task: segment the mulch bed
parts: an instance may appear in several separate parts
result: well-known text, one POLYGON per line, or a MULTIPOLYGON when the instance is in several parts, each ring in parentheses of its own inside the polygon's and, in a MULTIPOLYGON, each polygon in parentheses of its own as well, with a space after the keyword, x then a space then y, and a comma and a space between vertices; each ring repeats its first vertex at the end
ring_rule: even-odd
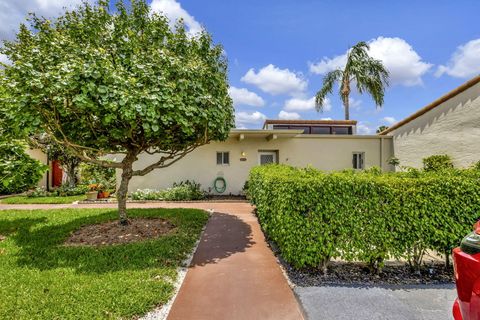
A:
POLYGON ((97 246, 123 244, 159 238, 175 229, 175 225, 167 220, 159 218, 134 218, 129 220, 129 224, 125 226, 120 225, 118 220, 92 225, 84 226, 75 232, 66 240, 65 245, 70 246, 97 246))
POLYGON ((305 269, 297 270, 283 262, 284 267, 287 272, 290 279, 295 285, 303 286, 342 285, 367 286, 384 285, 394 285, 445 284, 454 283, 453 268, 446 269, 444 263, 433 262, 423 266, 420 271, 413 271, 408 264, 398 262, 385 265, 380 274, 371 273, 365 264, 354 262, 335 262, 329 264, 327 275, 323 275, 321 271, 314 269, 305 269))

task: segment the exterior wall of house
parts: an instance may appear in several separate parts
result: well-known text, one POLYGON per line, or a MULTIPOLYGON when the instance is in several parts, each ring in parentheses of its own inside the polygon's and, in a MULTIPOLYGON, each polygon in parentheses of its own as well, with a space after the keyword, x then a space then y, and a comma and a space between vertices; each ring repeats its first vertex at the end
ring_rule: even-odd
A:
MULTIPOLYGON (((189 179, 201 183, 203 189, 215 193, 213 189, 213 182, 218 177, 223 177, 227 183, 227 190, 222 194, 240 194, 251 168, 259 164, 259 151, 276 151, 278 155, 278 162, 300 167, 311 165, 322 170, 340 170, 352 167, 353 152, 365 152, 365 167, 380 166, 385 170, 390 171, 394 169, 386 163, 393 154, 392 141, 391 137, 385 136, 337 136, 303 135, 287 138, 278 137, 278 139, 268 141, 264 138, 254 138, 245 133, 245 138, 240 141, 236 138, 231 137, 226 142, 216 142, 200 147, 170 167, 156 170, 143 177, 133 177, 129 186, 130 192, 140 189, 160 189, 171 187, 173 183, 189 179), (216 152, 229 152, 230 165, 216 165, 216 152)), ((141 154, 133 169, 140 169, 155 161, 159 156, 141 154)), ((120 171, 117 171, 117 181, 120 181, 119 177, 120 171)))
MULTIPOLYGON (((47 164, 47 155, 39 149, 33 149, 27 148, 25 151, 26 155, 27 154, 32 158, 37 160, 44 164, 47 164)), ((38 183, 38 186, 46 188, 47 186, 47 176, 50 172, 50 170, 46 172, 38 183)))
POLYGON ((480 82, 471 87, 416 118, 389 133, 394 136, 394 149, 395 155, 400 161, 400 166, 422 167, 422 159, 428 156, 438 154, 447 154, 451 156, 456 167, 468 167, 473 163, 480 160, 480 82))

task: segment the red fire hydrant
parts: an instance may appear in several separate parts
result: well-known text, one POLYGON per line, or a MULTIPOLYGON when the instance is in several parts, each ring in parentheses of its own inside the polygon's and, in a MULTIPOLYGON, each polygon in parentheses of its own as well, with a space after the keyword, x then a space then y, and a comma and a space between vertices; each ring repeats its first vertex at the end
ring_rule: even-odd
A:
POLYGON ((453 315, 455 320, 480 320, 480 221, 474 225, 474 231, 464 238, 461 243, 460 247, 453 249, 453 257, 455 277, 457 292, 458 296, 453 305, 453 315))

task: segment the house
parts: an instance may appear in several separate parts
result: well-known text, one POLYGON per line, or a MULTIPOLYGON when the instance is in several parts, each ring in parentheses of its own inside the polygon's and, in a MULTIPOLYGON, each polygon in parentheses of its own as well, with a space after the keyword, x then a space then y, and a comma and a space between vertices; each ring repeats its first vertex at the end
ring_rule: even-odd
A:
MULTIPOLYGON (((221 194, 240 194, 251 168, 255 166, 270 163, 282 163, 302 167, 310 165, 321 170, 361 169, 376 166, 386 171, 395 169, 387 163, 393 155, 393 145, 391 136, 381 135, 356 135, 356 121, 332 120, 266 120, 263 129, 256 130, 232 129, 227 140, 223 142, 215 142, 199 147, 186 157, 169 167, 154 171, 143 177, 136 176, 132 178, 129 187, 130 192, 140 189, 160 189, 171 187, 173 183, 185 180, 194 180, 202 185, 202 188, 215 194, 214 183, 217 178, 223 178, 226 183, 226 190, 221 194)), ((144 167, 155 161, 158 155, 141 154, 133 169, 144 167)))
POLYGON ((431 155, 446 154, 451 156, 455 167, 467 167, 480 160, 480 76, 477 76, 424 107, 408 117, 380 133, 381 136, 393 138, 394 155, 400 160, 400 166, 422 167, 422 159, 431 155))

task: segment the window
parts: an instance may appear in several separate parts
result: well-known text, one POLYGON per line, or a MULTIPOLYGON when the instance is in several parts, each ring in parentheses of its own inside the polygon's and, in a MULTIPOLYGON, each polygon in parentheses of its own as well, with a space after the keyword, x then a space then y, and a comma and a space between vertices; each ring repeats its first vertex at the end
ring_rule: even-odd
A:
POLYGON ((353 155, 353 161, 352 159, 354 169, 364 169, 364 163, 365 153, 363 152, 354 152, 353 155))
POLYGON ((259 163, 260 165, 264 165, 268 164, 277 163, 277 152, 275 151, 259 151, 259 163))
POLYGON ((217 165, 229 165, 229 152, 217 152, 217 165))
POLYGON ((339 135, 346 135, 351 134, 351 128, 349 127, 333 127, 333 133, 339 135))
POLYGON ((325 126, 312 126, 311 129, 311 133, 314 134, 330 134, 331 132, 331 127, 325 126))

